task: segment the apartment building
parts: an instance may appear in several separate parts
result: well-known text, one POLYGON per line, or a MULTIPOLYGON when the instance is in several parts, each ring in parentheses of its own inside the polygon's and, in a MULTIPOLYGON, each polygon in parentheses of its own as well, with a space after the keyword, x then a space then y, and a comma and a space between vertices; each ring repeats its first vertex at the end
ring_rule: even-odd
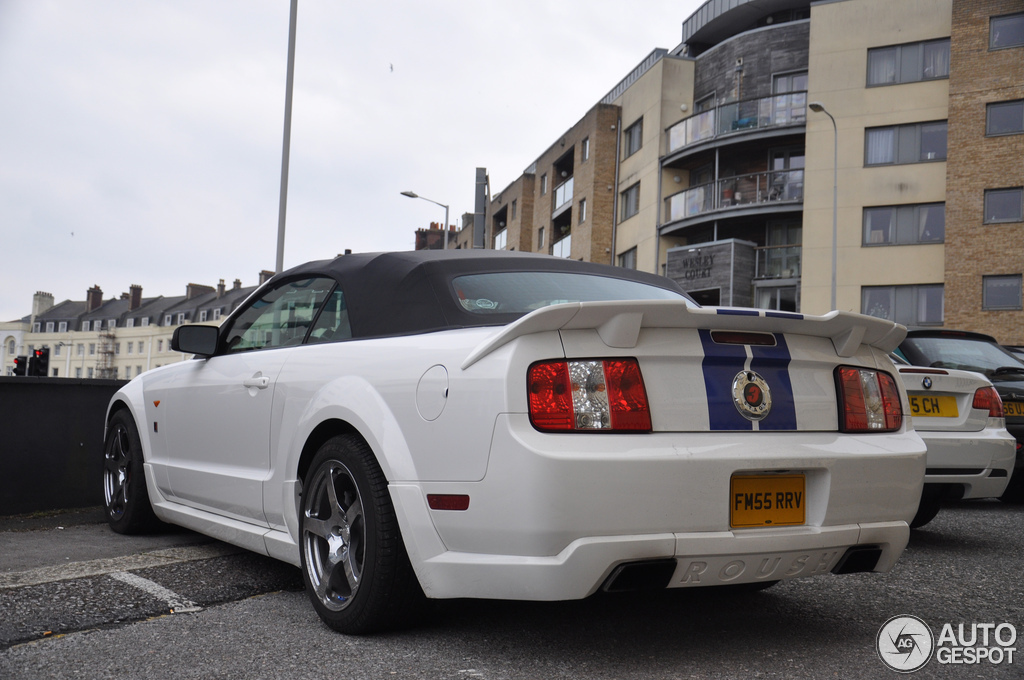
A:
POLYGON ((709 0, 682 23, 682 43, 672 50, 656 49, 491 202, 486 215, 491 247, 525 250, 637 268, 673 277, 701 303, 823 313, 834 308, 873 314, 913 326, 959 327, 987 332, 1008 343, 1024 343, 1022 306, 1024 141, 1024 2, 1013 0, 709 0))
MULTIPOLYGON (((219 325, 256 287, 242 287, 240 280, 236 279, 232 288, 227 288, 222 279, 216 287, 189 283, 183 296, 143 298, 141 286, 133 285, 119 297, 105 300, 100 286, 88 288, 85 301, 66 300, 55 304, 53 294, 38 291, 33 297, 32 314, 20 320, 0 324, 0 354, 2 375, 12 375, 16 356, 29 356, 35 349, 50 348, 49 377, 129 379, 149 369, 183 360, 186 356, 171 350, 170 342, 175 328, 183 323, 202 323, 219 325)), ((261 283, 273 274, 265 271, 260 274, 261 283)))

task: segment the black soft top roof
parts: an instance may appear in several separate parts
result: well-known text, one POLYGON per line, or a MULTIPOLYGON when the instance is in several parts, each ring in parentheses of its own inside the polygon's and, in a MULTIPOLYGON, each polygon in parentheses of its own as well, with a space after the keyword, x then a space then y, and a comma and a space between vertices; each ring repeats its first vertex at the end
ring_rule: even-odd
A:
POLYGON ((274 277, 268 284, 312 275, 327 276, 336 280, 343 290, 354 337, 376 337, 427 332, 445 329, 509 324, 524 314, 518 313, 481 315, 465 310, 452 293, 451 281, 458 276, 495 272, 563 272, 594 275, 643 283, 684 295, 680 287, 668 278, 624 268, 576 261, 540 254, 487 250, 430 250, 343 255, 336 259, 310 262, 290 269, 274 277))

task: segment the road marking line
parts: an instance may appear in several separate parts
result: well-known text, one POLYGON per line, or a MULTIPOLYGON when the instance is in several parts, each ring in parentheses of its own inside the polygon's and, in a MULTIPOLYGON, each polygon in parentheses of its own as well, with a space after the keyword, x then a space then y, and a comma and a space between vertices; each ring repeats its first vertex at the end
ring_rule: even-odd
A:
POLYGON ((133 573, 119 571, 108 574, 110 577, 137 588, 158 599, 167 603, 172 613, 185 613, 202 611, 202 607, 193 602, 182 597, 170 590, 150 580, 133 573))
POLYGON ((245 552, 244 550, 226 544, 217 543, 192 546, 168 548, 145 553, 45 567, 19 572, 0 574, 0 590, 55 582, 141 569, 178 563, 221 557, 245 552))

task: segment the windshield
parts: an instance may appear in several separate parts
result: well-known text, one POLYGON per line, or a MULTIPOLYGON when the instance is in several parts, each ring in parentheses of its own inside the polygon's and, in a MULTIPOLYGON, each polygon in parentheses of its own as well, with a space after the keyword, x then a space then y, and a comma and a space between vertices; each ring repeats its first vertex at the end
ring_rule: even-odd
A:
POLYGON ((636 281, 580 273, 531 271, 527 272, 499 272, 459 276, 452 281, 453 289, 462 308, 472 313, 489 314, 527 313, 540 308, 556 304, 593 301, 641 300, 680 300, 695 308, 696 304, 678 292, 636 281))
POLYGON ((991 377, 997 372, 1004 373, 1024 373, 1024 364, 1013 355, 997 345, 979 340, 945 337, 913 337, 905 340, 901 347, 909 360, 918 365, 966 370, 981 372, 991 377))

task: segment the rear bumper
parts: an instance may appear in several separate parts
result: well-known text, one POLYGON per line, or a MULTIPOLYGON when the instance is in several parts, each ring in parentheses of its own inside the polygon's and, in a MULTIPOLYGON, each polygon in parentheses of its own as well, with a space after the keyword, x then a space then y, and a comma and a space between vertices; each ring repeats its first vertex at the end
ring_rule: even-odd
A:
POLYGON ((929 485, 960 485, 964 490, 963 499, 995 497, 1002 495, 1014 470, 1016 456, 1016 439, 1004 429, 987 428, 978 432, 919 432, 928 447, 925 483, 929 485))
POLYGON ((524 415, 499 416, 493 435, 487 472, 482 482, 395 482, 390 486, 406 544, 424 592, 435 598, 465 597, 542 600, 580 599, 598 590, 619 565, 648 560, 676 560, 668 587, 688 587, 785 579, 832 572, 850 547, 877 546, 879 557, 868 570, 888 571, 904 549, 921 494, 925 465, 924 444, 915 432, 860 436, 818 432, 711 433, 624 435, 554 435, 535 432, 524 415), (731 475, 758 473, 802 473, 806 480, 806 520, 803 526, 731 529, 729 515, 731 475), (469 494, 471 502, 467 511, 429 510, 426 494, 469 494))

